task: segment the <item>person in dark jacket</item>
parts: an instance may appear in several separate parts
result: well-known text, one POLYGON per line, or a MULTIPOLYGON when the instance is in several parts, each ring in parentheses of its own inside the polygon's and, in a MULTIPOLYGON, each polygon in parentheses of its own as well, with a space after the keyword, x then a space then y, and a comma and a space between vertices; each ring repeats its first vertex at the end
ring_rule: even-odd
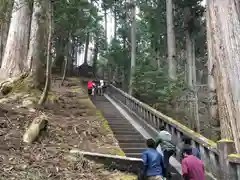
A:
POLYGON ((162 137, 159 137, 156 141, 156 146, 160 145, 161 146, 161 150, 163 154, 164 160, 164 165, 166 170, 165 171, 164 177, 170 178, 171 177, 171 173, 169 171, 169 161, 170 157, 174 155, 176 152, 176 146, 170 141, 164 140, 160 138, 162 137))
POLYGON ((147 149, 142 153, 142 157, 144 164, 144 168, 143 173, 147 180, 163 180, 163 177, 165 173, 165 168, 163 158, 162 156, 156 149, 155 141, 152 139, 148 139, 147 142, 148 149, 147 149))

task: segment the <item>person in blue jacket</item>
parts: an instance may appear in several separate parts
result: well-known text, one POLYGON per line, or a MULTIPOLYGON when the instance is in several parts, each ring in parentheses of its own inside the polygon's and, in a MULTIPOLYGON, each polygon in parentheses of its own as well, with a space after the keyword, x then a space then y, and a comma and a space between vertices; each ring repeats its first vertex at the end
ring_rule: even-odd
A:
POLYGON ((156 150, 156 145, 154 140, 152 139, 148 139, 147 142, 147 146, 148 148, 142 153, 142 157, 144 165, 143 174, 147 179, 148 180, 163 180, 163 179, 165 172, 165 168, 163 158, 161 154, 156 150))

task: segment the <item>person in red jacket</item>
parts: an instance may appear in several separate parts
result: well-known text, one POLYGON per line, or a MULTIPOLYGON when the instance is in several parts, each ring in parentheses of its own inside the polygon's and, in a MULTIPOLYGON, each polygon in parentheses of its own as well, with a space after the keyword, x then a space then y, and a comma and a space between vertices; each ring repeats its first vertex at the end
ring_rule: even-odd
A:
POLYGON ((88 94, 90 95, 94 95, 94 91, 95 83, 92 81, 88 81, 88 94))
POLYGON ((186 180, 206 180, 204 171, 204 166, 202 160, 201 160, 195 156, 194 156, 192 152, 192 148, 188 147, 183 149, 183 153, 184 159, 182 161, 182 171, 183 179, 186 180))

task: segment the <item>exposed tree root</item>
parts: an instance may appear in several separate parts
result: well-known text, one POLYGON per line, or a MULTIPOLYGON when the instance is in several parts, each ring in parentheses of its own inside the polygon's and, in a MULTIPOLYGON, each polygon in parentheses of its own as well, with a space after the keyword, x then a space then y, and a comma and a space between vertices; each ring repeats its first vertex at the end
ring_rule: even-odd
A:
POLYGON ((6 95, 12 91, 15 85, 18 81, 23 81, 28 75, 28 73, 24 73, 19 76, 17 77, 10 78, 2 82, 0 82, 0 92, 2 95, 6 95))
POLYGON ((48 123, 47 118, 47 116, 43 114, 39 116, 34 119, 25 133, 23 137, 23 142, 30 144, 37 139, 41 131, 42 131, 47 128, 48 123))

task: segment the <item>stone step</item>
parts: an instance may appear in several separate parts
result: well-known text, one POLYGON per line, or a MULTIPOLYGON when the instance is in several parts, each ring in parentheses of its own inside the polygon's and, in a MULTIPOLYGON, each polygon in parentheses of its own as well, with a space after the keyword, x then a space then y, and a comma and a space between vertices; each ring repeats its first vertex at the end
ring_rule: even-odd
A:
POLYGON ((136 140, 130 139, 117 139, 120 144, 123 143, 128 143, 132 144, 137 143, 141 143, 145 144, 146 142, 146 140, 140 139, 134 139, 136 140))
POLYGON ((130 126, 131 128, 132 125, 128 123, 124 122, 119 122, 109 123, 109 122, 107 123, 111 126, 118 126, 122 127, 120 126, 126 127, 124 126, 129 127, 130 126))
POLYGON ((126 155, 126 153, 141 153, 147 149, 145 148, 122 148, 122 149, 126 155))
MULTIPOLYGON (((109 119, 110 117, 109 122, 113 122, 121 120, 122 121, 127 122, 129 121, 124 118, 125 117, 119 116, 115 116, 117 115, 113 116, 110 116, 108 117, 109 119)), ((105 116, 106 118, 107 116, 108 115, 105 116)), ((117 112, 116 111, 116 113, 117 113, 117 112)))
POLYGON ((146 142, 142 142, 138 143, 119 143, 119 146, 122 148, 146 148, 146 142))
POLYGON ((110 128, 113 130, 123 129, 124 130, 129 130, 136 129, 130 125, 115 125, 109 124, 110 128))
POLYGON ((123 134, 127 134, 130 133, 130 135, 136 134, 137 135, 138 134, 139 135, 138 131, 137 133, 135 129, 121 129, 123 128, 117 129, 112 129, 111 127, 111 131, 112 130, 114 134, 121 134, 119 133, 123 134))
POLYGON ((126 131, 120 130, 116 130, 112 133, 115 133, 113 134, 117 136, 122 134, 127 135, 139 135, 139 132, 135 131, 126 131))
POLYGON ((136 135, 130 135, 120 134, 122 135, 118 135, 114 136, 118 139, 135 140, 144 140, 144 139, 140 134, 136 135))
POLYGON ((126 153, 124 154, 128 157, 141 158, 142 158, 142 153, 126 153))

